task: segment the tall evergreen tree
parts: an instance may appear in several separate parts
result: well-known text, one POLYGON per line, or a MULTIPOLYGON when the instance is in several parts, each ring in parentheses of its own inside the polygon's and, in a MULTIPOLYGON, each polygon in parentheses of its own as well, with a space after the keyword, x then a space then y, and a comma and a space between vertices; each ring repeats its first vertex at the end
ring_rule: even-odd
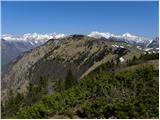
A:
POLYGON ((58 79, 58 81, 57 81, 55 86, 56 86, 55 90, 58 92, 63 92, 65 89, 65 83, 64 79, 60 79, 62 78, 58 79))
POLYGON ((67 75, 65 81, 65 88, 67 89, 76 84, 77 82, 77 81, 71 70, 69 69, 67 73, 67 75))

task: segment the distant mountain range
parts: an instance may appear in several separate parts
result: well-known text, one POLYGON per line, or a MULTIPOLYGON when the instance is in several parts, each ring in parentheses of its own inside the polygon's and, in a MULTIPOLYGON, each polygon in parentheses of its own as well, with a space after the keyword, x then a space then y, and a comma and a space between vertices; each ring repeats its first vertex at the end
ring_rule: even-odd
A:
MULTIPOLYGON (((91 32, 88 36, 96 38, 100 38, 103 37, 107 39, 111 39, 116 41, 129 43, 129 44, 134 45, 140 46, 146 48, 144 47, 149 47, 151 43, 152 45, 153 43, 151 42, 154 42, 158 40, 158 38, 154 39, 142 37, 133 35, 129 33, 127 33, 120 35, 116 35, 106 32, 107 33, 97 32, 91 32)), ((159 45, 157 44, 151 46, 154 48, 155 48, 159 45)))
MULTIPOLYGON (((21 36, 16 36, 9 34, 5 34, 1 36, 2 43, 2 68, 12 60, 16 58, 16 57, 20 55, 24 52, 32 49, 33 48, 43 44, 49 40, 50 39, 57 39, 66 37, 67 35, 61 33, 59 34, 54 33, 52 34, 44 34, 32 33, 28 33, 21 36)), ((158 37, 154 39, 153 39, 131 35, 130 33, 126 33, 121 35, 115 35, 111 33, 105 32, 107 33, 97 32, 92 32, 87 36, 92 37, 98 39, 102 39, 115 42, 122 42, 127 43, 131 45, 137 46, 140 48, 159 48, 159 39, 158 37)))
POLYGON ((12 60, 16 58, 16 57, 20 55, 24 52, 29 50, 40 45, 41 45, 50 39, 54 38, 55 39, 61 38, 65 36, 64 34, 55 34, 57 33, 49 34, 43 34, 31 33, 27 33, 29 34, 25 34, 22 36, 15 36, 8 34, 3 35, 1 36, 2 52, 2 68, 12 60))

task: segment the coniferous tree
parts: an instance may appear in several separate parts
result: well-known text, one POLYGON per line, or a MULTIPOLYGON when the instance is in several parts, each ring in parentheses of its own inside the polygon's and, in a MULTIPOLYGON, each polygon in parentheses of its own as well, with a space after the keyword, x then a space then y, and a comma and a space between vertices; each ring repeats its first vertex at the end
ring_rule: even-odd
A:
POLYGON ((76 84, 77 82, 77 81, 71 70, 68 70, 67 75, 65 81, 65 88, 67 89, 76 84))
POLYGON ((64 79, 60 79, 62 78, 58 79, 58 81, 57 81, 55 86, 56 86, 55 90, 58 92, 63 92, 65 89, 65 83, 64 79))
POLYGON ((41 92, 40 96, 44 94, 47 94, 47 89, 46 89, 48 78, 47 76, 44 77, 40 76, 40 81, 39 86, 38 90, 39 88, 39 92, 41 92))
POLYGON ((133 56, 133 61, 136 61, 137 59, 137 57, 135 56, 133 56))
POLYGON ((116 63, 119 68, 120 62, 119 56, 116 60, 116 63))

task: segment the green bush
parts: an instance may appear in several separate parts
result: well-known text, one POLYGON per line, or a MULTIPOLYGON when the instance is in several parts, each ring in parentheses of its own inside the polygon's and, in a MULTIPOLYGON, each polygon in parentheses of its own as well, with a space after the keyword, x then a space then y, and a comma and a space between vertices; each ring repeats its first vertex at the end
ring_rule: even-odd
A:
POLYGON ((48 96, 42 97, 40 101, 33 104, 31 106, 19 108, 18 112, 12 114, 17 118, 46 118, 53 117, 58 113, 64 114, 73 119, 75 115, 84 118, 99 118, 102 116, 106 118, 110 118, 111 117, 128 119, 129 118, 158 118, 159 112, 158 106, 159 100, 159 95, 158 91, 159 87, 158 82, 158 70, 155 70, 152 65, 149 67, 144 67, 136 69, 131 71, 113 72, 107 72, 103 71, 92 74, 79 81, 79 83, 73 86, 62 92, 56 92, 53 94, 48 96))

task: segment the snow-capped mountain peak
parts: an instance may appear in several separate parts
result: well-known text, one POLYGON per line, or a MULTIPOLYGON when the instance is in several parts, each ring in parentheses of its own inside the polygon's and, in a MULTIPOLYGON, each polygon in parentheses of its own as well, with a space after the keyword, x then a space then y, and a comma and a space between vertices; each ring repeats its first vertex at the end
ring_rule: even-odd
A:
POLYGON ((106 37, 104 38, 108 39, 112 37, 116 38, 118 41, 122 41, 132 44, 146 44, 144 45, 151 43, 152 39, 147 38, 143 37, 136 36, 129 33, 128 32, 121 35, 117 35, 106 32, 102 33, 104 32, 91 32, 88 36, 96 38, 106 37))
POLYGON ((19 36, 15 36, 11 34, 3 34, 1 37, 1 39, 3 39, 8 42, 13 42, 15 43, 20 42, 26 44, 30 44, 32 46, 38 46, 48 41, 48 40, 54 38, 52 39, 57 39, 65 37, 65 35, 61 33, 57 33, 59 34, 55 33, 47 34, 31 33, 26 33, 26 34, 19 36))
POLYGON ((104 37, 108 39, 109 38, 114 36, 115 35, 108 32, 104 33, 103 32, 99 32, 95 31, 96 32, 91 32, 88 36, 96 38, 99 38, 104 37))
POLYGON ((107 32, 90 32, 92 33, 88 34, 88 36, 98 38, 103 37, 107 38, 107 39, 111 37, 122 38, 137 38, 138 36, 133 35, 129 33, 125 33, 121 35, 117 35, 107 32))
POLYGON ((19 37, 16 37, 10 34, 4 34, 1 36, 1 40, 2 39, 9 41, 16 41, 14 40, 18 41, 19 39, 19 37))
POLYGON ((52 38, 56 38, 56 39, 65 37, 65 35, 61 33, 57 34, 57 33, 48 34, 44 34, 32 33, 27 33, 21 36, 16 36, 9 34, 5 34, 1 36, 1 38, 7 41, 27 41, 25 42, 30 41, 37 41, 35 42, 42 41, 40 42, 45 41, 46 41, 52 38))
POLYGON ((65 34, 58 34, 54 36, 56 39, 63 38, 65 37, 65 34))
POLYGON ((121 35, 123 36, 121 37, 127 37, 131 38, 135 38, 138 37, 129 33, 125 33, 121 35))

